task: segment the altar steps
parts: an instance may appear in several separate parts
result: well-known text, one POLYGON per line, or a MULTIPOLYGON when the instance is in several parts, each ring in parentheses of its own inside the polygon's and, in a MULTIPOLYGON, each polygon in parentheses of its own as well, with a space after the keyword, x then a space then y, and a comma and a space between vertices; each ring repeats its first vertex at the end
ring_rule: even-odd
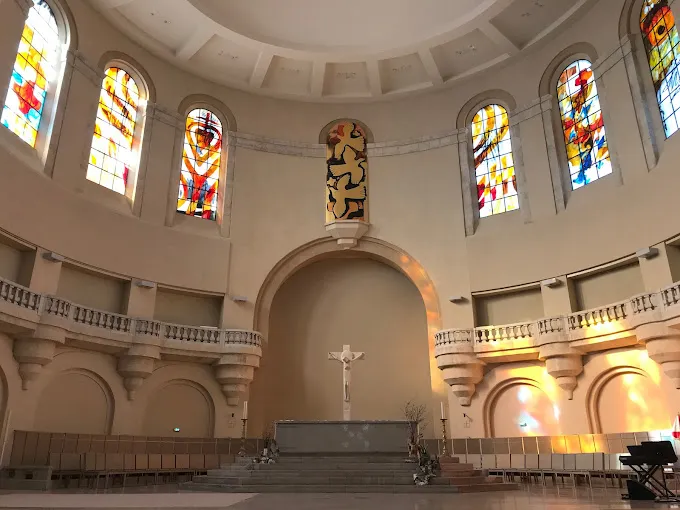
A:
POLYGON ((244 492, 248 493, 277 492, 333 493, 338 492, 360 493, 375 492, 387 493, 422 492, 476 492, 518 489, 517 484, 503 483, 499 477, 487 477, 483 471, 474 469, 472 465, 459 463, 457 458, 442 458, 442 476, 433 478, 428 486, 416 486, 412 480, 417 466, 401 457, 373 457, 363 456, 341 457, 290 457, 282 456, 276 464, 249 464, 248 459, 239 459, 235 465, 209 471, 207 475, 197 476, 192 481, 180 486, 181 490, 208 492, 244 492))

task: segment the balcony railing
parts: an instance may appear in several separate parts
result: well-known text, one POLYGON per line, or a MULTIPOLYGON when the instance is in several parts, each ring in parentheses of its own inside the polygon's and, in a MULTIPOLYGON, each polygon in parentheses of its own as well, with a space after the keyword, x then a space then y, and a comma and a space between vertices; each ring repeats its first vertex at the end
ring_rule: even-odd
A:
POLYGON ((439 347, 464 342, 473 342, 476 351, 481 352, 496 348, 500 350, 522 348, 525 343, 511 343, 515 340, 536 340, 535 346, 555 341, 554 337, 548 340, 545 335, 562 334, 565 341, 577 340, 626 331, 636 327, 642 321, 656 322, 680 317, 680 281, 657 292, 647 292, 632 297, 627 300, 561 316, 538 319, 537 321, 513 324, 476 327, 471 329, 454 329, 438 331, 435 335, 435 346, 439 347), (619 322, 619 326, 597 330, 596 325, 613 324, 619 322), (658 314, 666 310, 665 315, 658 314), (629 322, 633 317, 635 321, 629 322))
POLYGON ((263 339, 259 332, 243 330, 222 329, 165 323, 148 319, 142 319, 97 309, 74 303, 59 297, 37 293, 16 283, 0 278, 0 302, 4 302, 34 311, 40 316, 57 317, 75 325, 90 327, 100 331, 123 335, 160 337, 165 341, 178 341, 186 344, 243 345, 261 347, 263 339))

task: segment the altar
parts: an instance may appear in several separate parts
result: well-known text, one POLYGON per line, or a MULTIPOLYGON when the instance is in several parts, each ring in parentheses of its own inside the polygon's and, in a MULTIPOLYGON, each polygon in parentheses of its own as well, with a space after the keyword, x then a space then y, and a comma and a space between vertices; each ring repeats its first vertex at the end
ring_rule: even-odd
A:
POLYGON ((409 421, 380 421, 376 420, 360 421, 355 421, 277 421, 275 425, 275 437, 281 453, 294 455, 325 454, 331 455, 346 454, 350 455, 361 454, 408 454, 407 442, 409 435, 409 421))

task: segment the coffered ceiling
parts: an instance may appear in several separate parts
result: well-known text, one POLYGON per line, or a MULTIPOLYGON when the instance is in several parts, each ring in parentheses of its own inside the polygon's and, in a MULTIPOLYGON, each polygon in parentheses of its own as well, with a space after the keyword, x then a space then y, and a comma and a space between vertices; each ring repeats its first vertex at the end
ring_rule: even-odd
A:
POLYGON ((272 96, 315 101, 351 101, 376 99, 444 87, 459 79, 504 61, 548 36, 595 0, 207 0, 87 0, 122 32, 157 55, 188 71, 225 85, 272 96))

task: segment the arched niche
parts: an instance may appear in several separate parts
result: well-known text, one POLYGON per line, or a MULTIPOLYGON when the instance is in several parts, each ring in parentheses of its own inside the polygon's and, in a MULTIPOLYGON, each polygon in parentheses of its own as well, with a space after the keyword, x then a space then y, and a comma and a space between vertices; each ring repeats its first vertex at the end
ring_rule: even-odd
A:
POLYGON ((198 437, 205 438, 213 436, 215 410, 214 403, 208 391, 201 385, 193 381, 180 379, 174 379, 156 388, 154 392, 150 394, 146 402, 142 431, 145 436, 163 436, 198 437))
POLYGON ((59 372, 52 376, 42 389, 37 399, 33 429, 38 431, 57 432, 80 434, 110 434, 114 412, 114 400, 111 390, 106 382, 95 373, 84 369, 74 368, 59 372))
MULTIPOLYGON (((384 241, 369 237, 362 237, 357 247, 347 252, 345 256, 352 256, 370 258, 391 266, 405 275, 416 287, 425 306, 430 370, 430 381, 432 392, 437 394, 438 401, 446 400, 448 387, 443 381, 434 356, 434 334, 442 328, 442 321, 439 300, 436 289, 425 269, 417 260, 398 247, 384 241)), ((325 238, 313 241, 289 253, 274 266, 265 279, 259 291, 254 310, 254 329, 262 333, 268 339, 270 314, 274 297, 283 283, 298 271, 312 263, 332 257, 343 251, 334 238, 325 238)), ((265 345, 262 364, 277 362, 267 358, 267 346, 265 345)), ((255 385, 259 374, 255 373, 255 385)))
POLYGON ((485 436, 490 437, 547 436, 561 434, 559 418, 559 408, 543 390, 541 386, 537 381, 527 378, 514 378, 502 382, 495 386, 489 393, 484 403, 483 409, 485 436))
POLYGON ((668 429, 671 425, 671 410, 667 409, 667 405, 662 393, 647 372, 637 367, 629 366, 617 366, 601 374, 594 380, 587 393, 586 398, 590 431, 595 434, 629 432, 637 432, 668 429))

